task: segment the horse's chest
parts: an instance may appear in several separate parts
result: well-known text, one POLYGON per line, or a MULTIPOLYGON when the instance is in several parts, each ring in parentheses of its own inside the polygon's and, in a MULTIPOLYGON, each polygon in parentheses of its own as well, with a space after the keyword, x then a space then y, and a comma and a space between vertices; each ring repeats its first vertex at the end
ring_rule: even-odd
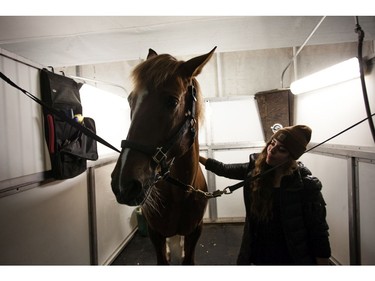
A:
POLYGON ((156 230, 161 234, 168 237, 176 234, 183 235, 187 234, 194 230, 201 221, 203 217, 207 203, 207 199, 203 198, 199 198, 194 194, 187 193, 182 196, 162 202, 159 205, 157 209, 149 206, 144 206, 144 211, 146 219, 151 227, 156 230))

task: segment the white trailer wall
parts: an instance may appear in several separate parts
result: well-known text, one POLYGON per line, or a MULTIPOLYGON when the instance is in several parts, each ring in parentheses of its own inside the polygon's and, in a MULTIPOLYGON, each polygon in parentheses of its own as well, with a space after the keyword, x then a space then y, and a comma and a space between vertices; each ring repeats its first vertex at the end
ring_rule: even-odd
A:
MULTIPOLYGON (((248 161, 249 154, 259 150, 258 146, 263 143, 263 134, 256 106, 256 102, 254 98, 244 96, 236 99, 207 99, 205 106, 206 111, 204 125, 201 131, 200 143, 203 151, 207 151, 207 156, 216 159, 225 163, 230 163, 234 161, 240 163, 244 163, 248 161)), ((242 196, 242 191, 240 190, 230 195, 224 195, 221 197, 209 200, 210 217, 209 221, 243 221, 245 216, 245 211, 242 196)), ((218 190, 222 190, 226 187, 239 182, 222 177, 218 177, 209 172, 207 178, 210 191, 218 190)))
POLYGON ((370 162, 358 162, 358 175, 359 183, 358 181, 359 191, 359 212, 360 230, 359 228, 360 236, 360 252, 361 264, 368 265, 374 265, 375 261, 375 244, 373 239, 375 232, 375 214, 374 210, 375 194, 374 186, 375 180, 375 160, 370 162))
POLYGON ((109 264, 122 249, 131 237, 137 225, 136 217, 133 211, 134 208, 118 204, 112 192, 109 179, 110 179, 110 175, 114 168, 115 163, 95 168, 95 187, 96 205, 95 212, 96 210, 97 246, 97 250, 98 264, 109 264))
POLYGON ((17 265, 85 265, 90 264, 89 228, 87 194, 87 184, 85 174, 68 181, 57 181, 5 197, 0 198, 0 221, 1 225, 0 238, 0 264, 17 265))
MULTIPOLYGON (((51 181, 44 172, 50 169, 49 156, 45 146, 43 121, 41 107, 16 89, 1 80, 0 109, 0 137, 1 141, 0 152, 0 264, 36 264, 75 265, 106 264, 110 262, 131 236, 136 229, 136 222, 132 207, 122 206, 117 203, 110 187, 110 174, 119 155, 98 143, 99 160, 94 162, 89 161, 87 172, 68 180, 51 181)), ((124 96, 112 95, 84 84, 81 95, 84 116, 93 117, 96 122, 97 133, 116 146, 120 147, 120 141, 125 138, 129 124, 129 113, 124 96), (107 126, 115 120, 123 120, 114 127, 107 126)), ((18 85, 40 98, 39 71, 40 66, 1 49, 0 70, 18 85)))
POLYGON ((309 153, 302 156, 300 160, 311 170, 313 174, 319 178, 323 186, 323 195, 327 205, 327 220, 329 227, 331 249, 333 257, 342 264, 346 265, 350 264, 350 246, 349 223, 349 198, 350 198, 348 182, 349 177, 347 159, 344 157, 335 157, 324 155, 320 155, 309 153))
MULTIPOLYGON (((367 121, 366 121, 326 143, 321 150, 316 149, 313 154, 304 155, 302 159, 323 182, 323 193, 327 202, 328 218, 330 228, 332 255, 340 264, 375 264, 375 244, 371 238, 375 236, 375 227, 373 221, 374 206, 373 173, 375 169, 375 144, 367 121)), ((295 123, 308 124, 313 128, 312 143, 319 143, 324 141, 367 117, 360 79, 358 78, 337 85, 333 85, 296 96, 295 101, 295 123)), ((375 74, 372 70, 365 78, 370 107, 374 114, 375 106, 374 86, 375 82, 375 74)), ((308 52, 307 60, 314 60, 312 54, 308 52)), ((373 48, 369 44, 369 48, 373 53, 373 48)), ((353 57, 357 54, 353 52, 353 57)))
MULTIPOLYGON (((44 143, 40 136, 44 133, 41 121, 41 110, 40 106, 33 102, 19 91, 1 80, 1 90, 0 101, 1 111, 0 126, 1 130, 0 139, 1 144, 0 151, 1 164, 0 177, 0 181, 40 172, 50 168, 46 166, 46 153, 44 143)), ((38 70, 25 64, 21 64, 0 55, 0 68, 3 73, 9 77, 16 83, 22 86, 31 92, 39 94, 39 82, 37 78, 38 70)), ((12 56, 12 54, 0 49, 2 53, 12 56)), ((17 56, 16 59, 22 59, 17 56)))

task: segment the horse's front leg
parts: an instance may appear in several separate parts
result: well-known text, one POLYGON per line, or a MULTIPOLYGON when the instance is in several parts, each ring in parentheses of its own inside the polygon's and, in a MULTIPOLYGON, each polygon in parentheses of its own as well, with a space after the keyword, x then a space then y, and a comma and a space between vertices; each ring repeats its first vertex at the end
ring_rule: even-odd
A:
POLYGON ((182 262, 183 265, 194 265, 195 263, 195 249, 198 241, 201 235, 202 231, 203 223, 202 225, 202 221, 191 234, 184 236, 184 250, 185 254, 184 258, 182 262))
POLYGON ((149 236, 152 243, 154 247, 156 252, 157 264, 160 265, 167 265, 169 264, 166 252, 166 238, 161 235, 155 231, 149 226, 148 229, 149 236))

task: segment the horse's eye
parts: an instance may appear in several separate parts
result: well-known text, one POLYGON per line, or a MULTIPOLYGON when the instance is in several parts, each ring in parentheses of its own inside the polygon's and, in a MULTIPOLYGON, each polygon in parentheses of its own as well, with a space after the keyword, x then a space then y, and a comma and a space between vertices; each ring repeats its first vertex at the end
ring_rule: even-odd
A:
POLYGON ((169 96, 166 101, 166 103, 167 107, 171 109, 175 109, 178 105, 179 103, 179 99, 175 97, 171 96, 169 96))

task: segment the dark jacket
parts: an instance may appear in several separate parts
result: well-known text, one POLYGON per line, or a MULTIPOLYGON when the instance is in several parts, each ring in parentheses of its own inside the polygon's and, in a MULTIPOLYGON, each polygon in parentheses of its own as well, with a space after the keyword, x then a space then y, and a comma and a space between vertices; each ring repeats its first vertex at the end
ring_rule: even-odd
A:
MULTIPOLYGON (((289 254, 293 260, 292 264, 298 264, 303 265, 316 263, 315 257, 329 258, 331 254, 326 216, 325 202, 321 192, 322 184, 317 178, 312 176, 310 171, 300 162, 298 162, 298 168, 292 175, 283 177, 280 188, 281 222, 283 229, 289 254)), ((246 217, 241 246, 237 262, 239 264, 252 264, 251 258, 252 244, 257 233, 255 233, 254 221, 250 219, 250 209, 251 201, 249 181, 247 179, 243 188, 244 200, 246 211, 246 217)), ((248 177, 254 167, 256 154, 251 154, 249 163, 239 164, 224 164, 213 159, 208 159, 205 165, 206 169, 211 171, 218 175, 233 179, 242 180, 248 177)))

